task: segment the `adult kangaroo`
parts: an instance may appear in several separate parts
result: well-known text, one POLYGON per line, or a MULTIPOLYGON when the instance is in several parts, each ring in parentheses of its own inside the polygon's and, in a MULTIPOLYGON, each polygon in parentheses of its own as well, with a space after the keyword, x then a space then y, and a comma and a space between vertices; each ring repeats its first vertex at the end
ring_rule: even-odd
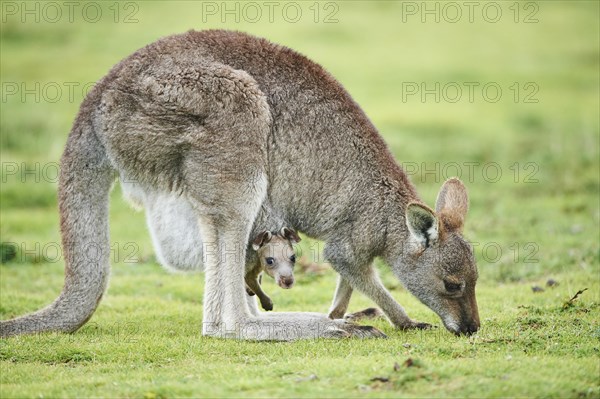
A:
POLYGON ((52 304, 42 310, 0 323, 1 336, 49 331, 75 331, 91 317, 104 293, 109 277, 108 198, 116 173, 143 191, 164 193, 191 207, 204 246, 205 290, 202 334, 247 339, 283 339, 352 336, 374 337, 384 335, 375 329, 341 321, 354 288, 371 298, 398 329, 426 328, 430 325, 412 321, 379 280, 371 261, 382 256, 406 288, 439 315, 447 329, 457 334, 475 332, 480 327, 475 294, 477 271, 471 247, 461 234, 468 205, 467 191, 458 179, 449 179, 441 188, 434 211, 423 204, 411 182, 393 158, 376 129, 342 86, 320 66, 290 49, 243 33, 219 30, 189 32, 160 39, 123 60, 95 85, 83 102, 68 139, 61 163, 59 194, 62 240, 66 264, 64 290, 52 304), (326 242, 324 255, 340 275, 330 315, 314 313, 259 313, 254 300, 246 294, 244 279, 246 245, 254 221, 265 198, 290 227, 326 242))

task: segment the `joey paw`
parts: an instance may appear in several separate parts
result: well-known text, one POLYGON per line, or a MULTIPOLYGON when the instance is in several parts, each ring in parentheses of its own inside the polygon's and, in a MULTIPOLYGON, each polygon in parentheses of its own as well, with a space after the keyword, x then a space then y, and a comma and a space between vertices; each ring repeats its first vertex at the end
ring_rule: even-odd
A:
POLYGON ((273 309, 273 302, 271 301, 267 301, 269 302, 261 302, 261 305, 265 311, 272 311, 273 309))

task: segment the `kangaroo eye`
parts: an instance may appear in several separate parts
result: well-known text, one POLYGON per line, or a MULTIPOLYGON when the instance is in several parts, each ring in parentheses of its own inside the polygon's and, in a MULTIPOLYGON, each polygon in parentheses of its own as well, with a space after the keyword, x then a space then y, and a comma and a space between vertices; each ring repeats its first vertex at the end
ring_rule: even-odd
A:
POLYGON ((274 258, 270 257, 266 257, 268 258, 265 258, 267 264, 269 265, 273 265, 274 263, 274 258))
POLYGON ((444 281, 444 285, 447 292, 453 293, 457 292, 461 290, 461 284, 459 283, 454 283, 446 281, 444 281))
POLYGON ((290 257, 290 261, 293 263, 297 262, 296 261, 296 257, 297 256, 293 255, 290 257))

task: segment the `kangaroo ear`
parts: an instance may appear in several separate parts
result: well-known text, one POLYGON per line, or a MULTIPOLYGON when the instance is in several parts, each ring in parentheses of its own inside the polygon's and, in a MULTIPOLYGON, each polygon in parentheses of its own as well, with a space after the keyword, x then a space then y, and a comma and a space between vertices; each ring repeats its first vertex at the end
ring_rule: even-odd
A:
POLYGON ((281 236, 295 244, 296 243, 298 243, 302 240, 294 230, 287 227, 283 227, 280 232, 281 236))
POLYGON ((461 181, 457 178, 450 178, 441 187, 436 203, 436 212, 444 226, 448 231, 457 230, 461 232, 464 225, 464 221, 468 210, 469 204, 467 189, 461 181))
POLYGON ((413 238, 426 247, 430 246, 434 242, 438 239, 439 233, 439 225, 438 220, 432 210, 424 205, 417 203, 410 203, 406 209, 406 224, 413 238))
POLYGON ((272 233, 269 231, 263 231, 256 236, 252 242, 252 248, 256 251, 261 247, 270 241, 272 237, 272 233))

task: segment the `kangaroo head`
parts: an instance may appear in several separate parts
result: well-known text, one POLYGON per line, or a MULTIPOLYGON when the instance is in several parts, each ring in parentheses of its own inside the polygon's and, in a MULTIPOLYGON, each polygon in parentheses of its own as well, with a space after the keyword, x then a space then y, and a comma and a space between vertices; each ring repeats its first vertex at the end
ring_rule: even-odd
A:
POLYGON ((276 235, 268 231, 261 232, 253 241, 252 248, 256 251, 263 270, 276 281, 279 286, 285 289, 291 288, 294 283, 293 269, 295 264, 295 253, 292 244, 300 242, 300 238, 295 231, 284 226, 276 235))
POLYGON ((406 209, 406 222, 410 235, 409 242, 404 251, 402 273, 397 273, 408 290, 439 315, 447 329, 457 334, 471 334, 479 329, 480 323, 475 293, 475 289, 478 273, 471 245, 462 237, 462 230, 468 207, 468 197, 466 189, 460 180, 454 178, 446 181, 441 188, 437 199, 435 212, 426 206, 418 203, 410 203, 406 209))

